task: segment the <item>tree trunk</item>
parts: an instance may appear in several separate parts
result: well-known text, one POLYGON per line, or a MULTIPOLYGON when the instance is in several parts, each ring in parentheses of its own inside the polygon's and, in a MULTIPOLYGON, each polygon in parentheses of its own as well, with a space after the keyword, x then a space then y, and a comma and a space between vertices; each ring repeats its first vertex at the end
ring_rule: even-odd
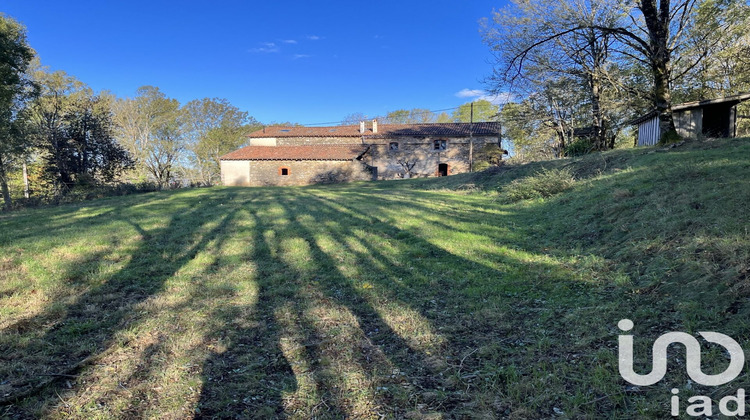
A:
POLYGON ((0 189, 2 190, 2 194, 4 201, 4 210, 10 210, 12 203, 8 185, 7 180, 6 172, 0 157, 0 189))
POLYGON ((670 53, 668 46, 669 38, 670 10, 670 0, 659 0, 658 8, 655 0, 639 0, 639 7, 642 11, 649 35, 650 57, 652 74, 654 82, 654 105, 658 113, 660 122, 660 137, 675 129, 671 107, 671 95, 669 83, 671 74, 670 53))
POLYGON ((653 66, 653 73, 655 85, 654 94, 655 94, 654 101, 659 117, 660 138, 667 133, 675 130, 671 107, 671 94, 669 86, 669 58, 667 53, 665 58, 657 59, 653 66))
POLYGON ((600 82, 597 75, 591 74, 589 78, 590 88, 590 96, 592 107, 592 125, 595 150, 606 150, 607 148, 606 134, 604 125, 601 107, 601 93, 600 82))
POLYGON ((592 122, 593 138, 594 142, 593 146, 595 150, 604 150, 608 149, 603 113, 601 107, 601 103, 602 85, 600 77, 600 72, 606 57, 605 48, 599 42, 596 30, 590 27, 586 35, 586 39, 592 62, 589 69, 588 74, 589 94, 591 102, 592 122))

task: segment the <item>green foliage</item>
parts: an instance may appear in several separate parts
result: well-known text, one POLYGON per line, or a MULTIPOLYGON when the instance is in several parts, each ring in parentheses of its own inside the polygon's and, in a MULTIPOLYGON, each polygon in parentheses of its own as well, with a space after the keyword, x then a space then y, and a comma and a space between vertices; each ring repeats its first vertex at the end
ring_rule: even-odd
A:
POLYGON ((481 99, 471 103, 467 103, 460 106, 454 111, 452 117, 454 122, 471 122, 472 106, 473 105, 473 122, 496 121, 500 111, 499 106, 492 103, 486 100, 481 99))
POLYGON ((32 82, 27 76, 27 70, 34 56, 34 52, 27 42, 25 29, 21 24, 1 13, 0 14, 0 191, 3 197, 4 206, 7 210, 12 206, 10 192, 8 187, 9 171, 17 161, 29 149, 30 145, 25 137, 26 125, 25 111, 28 103, 36 93, 32 82))
POLYGON ((660 138, 659 144, 663 145, 667 145, 675 143, 682 141, 682 137, 680 137, 676 130, 670 130, 662 135, 661 140, 660 138))
POLYGON ((52 185, 55 195, 65 195, 75 186, 116 180, 122 172, 132 167, 134 163, 132 157, 114 138, 114 130, 109 97, 96 95, 90 89, 74 78, 68 76, 63 72, 50 73, 38 68, 34 75, 42 91, 32 107, 37 151, 41 152, 45 177, 52 185))
POLYGON ((506 151, 496 144, 492 143, 486 143, 477 152, 475 156, 474 169, 476 171, 484 170, 491 166, 498 166, 502 164, 504 155, 506 154, 506 151))
POLYGON ((230 104, 228 100, 216 98, 203 98, 205 99, 189 101, 184 107, 186 122, 185 132, 188 139, 192 163, 198 169, 199 177, 196 181, 204 185, 212 185, 220 182, 220 157, 242 146, 246 142, 244 135, 261 127, 259 123, 245 112, 230 104))
POLYGON ((488 162, 484 160, 477 160, 479 161, 475 161, 473 165, 473 169, 475 172, 482 171, 489 169, 492 165, 488 162))
POLYGON ((121 99, 114 104, 114 114, 118 129, 116 134, 119 141, 136 159, 136 164, 141 176, 146 175, 161 188, 167 186, 173 178, 175 169, 179 161, 185 158, 186 143, 185 132, 186 116, 178 100, 166 96, 158 87, 144 86, 138 89, 135 98, 121 99))
POLYGON ((681 51, 685 59, 675 63, 675 72, 686 74, 676 81, 673 98, 676 103, 722 97, 750 91, 750 39, 747 34, 750 30, 750 3, 742 1, 705 0, 698 3, 694 13, 693 24, 688 33, 689 40, 681 51))
POLYGON ((503 188, 502 195, 507 202, 516 202, 522 200, 529 199, 548 198, 571 188, 575 185, 575 180, 570 170, 566 169, 544 169, 531 176, 515 180, 503 188))
POLYGON ((513 159, 519 161, 528 161, 548 159, 555 156, 554 148, 556 141, 554 130, 550 129, 548 125, 540 123, 537 112, 529 101, 523 101, 519 103, 507 103, 501 111, 500 120, 503 127, 504 138, 513 145, 513 159))
POLYGON ((401 109, 389 112, 384 119, 383 123, 394 124, 413 124, 430 123, 435 122, 435 115, 427 109, 414 108, 409 110, 401 109))
POLYGON ((590 139, 582 137, 580 138, 576 138, 573 142, 566 146, 565 150, 564 155, 570 157, 580 156, 593 152, 594 147, 590 139))

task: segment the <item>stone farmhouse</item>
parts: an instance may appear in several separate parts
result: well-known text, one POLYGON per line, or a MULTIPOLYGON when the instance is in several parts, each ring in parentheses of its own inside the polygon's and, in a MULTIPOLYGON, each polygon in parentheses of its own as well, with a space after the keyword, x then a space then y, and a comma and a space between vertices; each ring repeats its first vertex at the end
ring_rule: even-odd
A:
POLYGON ((374 120, 368 123, 362 121, 359 126, 307 127, 267 127, 248 135, 249 145, 220 157, 222 184, 228 186, 303 185, 317 183, 421 177, 444 176, 471 171, 474 155, 486 144, 500 145, 500 124, 492 122, 468 123, 396 124, 379 124, 374 120))

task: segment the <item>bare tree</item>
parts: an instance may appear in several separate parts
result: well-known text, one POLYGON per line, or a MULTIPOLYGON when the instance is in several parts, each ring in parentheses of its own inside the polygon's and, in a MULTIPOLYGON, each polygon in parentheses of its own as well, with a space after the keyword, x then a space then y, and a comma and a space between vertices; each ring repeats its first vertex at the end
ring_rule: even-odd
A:
MULTIPOLYGON (((673 58, 680 59, 685 45, 684 40, 692 19, 697 0, 637 0, 631 4, 612 0, 598 0, 594 1, 572 0, 558 1, 544 0, 520 1, 514 1, 514 9, 507 9, 496 13, 493 21, 497 24, 487 32, 489 42, 502 59, 503 66, 496 70, 495 76, 500 76, 504 80, 512 79, 525 72, 528 60, 533 63, 535 54, 544 49, 552 50, 554 45, 570 45, 567 40, 578 37, 588 41, 587 55, 596 64, 601 53, 615 53, 644 65, 649 69, 651 82, 650 101, 659 114, 661 132, 665 133, 674 129, 671 111, 671 83, 683 74, 673 74, 673 58), (509 49, 497 43, 497 39, 509 40, 508 35, 520 24, 526 24, 526 29, 515 33, 523 35, 517 42, 510 41, 513 48, 509 49), (606 49, 601 48, 604 44, 597 46, 604 36, 612 37, 613 43, 606 49), (510 26, 500 25, 510 22, 510 26)), ((591 71, 591 87, 595 91, 597 71, 591 71)), ((705 57, 700 56, 684 67, 691 69, 705 57)), ((723 25, 716 30, 724 30, 723 25)), ((596 93, 592 92, 593 101, 596 93)))
POLYGON ((145 86, 138 89, 136 98, 119 100, 115 107, 115 120, 119 128, 118 133, 118 138, 136 159, 141 171, 148 175, 160 188, 165 187, 172 178, 175 166, 183 157, 186 148, 184 136, 184 114, 177 100, 169 98, 156 87, 145 86))
POLYGON ((416 157, 403 155, 405 156, 397 158, 396 161, 403 169, 403 178, 410 178, 412 175, 412 171, 414 167, 419 161, 416 157))
POLYGON ((560 151, 570 144, 574 124, 582 123, 590 128, 595 149, 603 150, 611 147, 607 131, 608 125, 607 108, 603 103, 606 89, 614 89, 613 84, 608 84, 607 71, 611 68, 610 53, 613 36, 593 27, 593 23, 611 21, 610 11, 594 3, 572 4, 538 0, 530 2, 519 2, 496 14, 492 24, 484 22, 485 41, 493 48, 497 61, 494 75, 490 79, 495 91, 511 90, 522 94, 536 104, 531 108, 543 108, 544 112, 540 116, 557 134, 560 151), (589 120, 575 121, 569 114, 574 113, 581 114, 581 107, 588 107, 589 120))

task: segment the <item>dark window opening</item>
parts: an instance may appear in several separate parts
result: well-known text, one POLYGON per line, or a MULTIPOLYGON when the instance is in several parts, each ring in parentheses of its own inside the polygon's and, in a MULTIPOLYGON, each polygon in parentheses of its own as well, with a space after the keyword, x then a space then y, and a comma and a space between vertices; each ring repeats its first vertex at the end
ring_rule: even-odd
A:
POLYGON ((446 150, 446 140, 435 140, 434 143, 434 150, 446 150))
POLYGON ((283 167, 281 168, 279 168, 279 175, 283 176, 287 176, 291 173, 290 172, 289 168, 283 167))
POLYGON ((390 142, 389 145, 389 150, 394 151, 400 150, 399 149, 399 143, 397 142, 390 142))
POLYGON ((438 176, 448 176, 449 170, 448 164, 444 163, 442 163, 438 165, 438 176))

